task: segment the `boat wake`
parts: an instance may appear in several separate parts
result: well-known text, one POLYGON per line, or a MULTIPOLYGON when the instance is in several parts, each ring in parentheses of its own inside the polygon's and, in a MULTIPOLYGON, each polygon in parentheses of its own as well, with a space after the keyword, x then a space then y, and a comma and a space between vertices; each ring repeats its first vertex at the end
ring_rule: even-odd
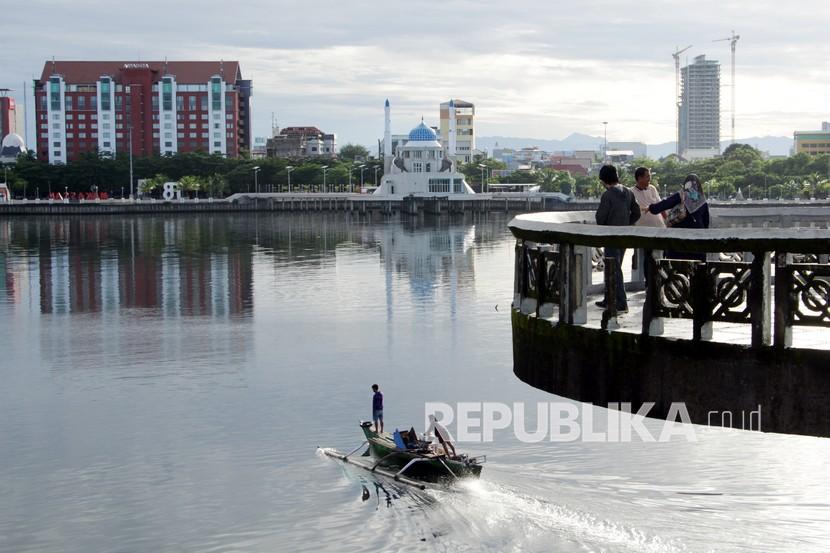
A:
POLYGON ((471 479, 458 482, 452 488, 420 490, 346 464, 341 465, 345 478, 352 482, 356 495, 362 496, 362 503, 375 509, 377 518, 366 522, 371 526, 377 526, 378 534, 385 537, 380 549, 385 550, 473 551, 498 552, 599 551, 661 553, 686 552, 686 547, 617 523, 520 491, 509 486, 484 480, 471 479))

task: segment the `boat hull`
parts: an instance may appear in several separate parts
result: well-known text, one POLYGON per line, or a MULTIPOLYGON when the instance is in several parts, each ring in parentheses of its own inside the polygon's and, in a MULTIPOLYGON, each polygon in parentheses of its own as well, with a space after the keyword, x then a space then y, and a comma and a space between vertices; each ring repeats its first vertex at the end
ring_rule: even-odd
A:
POLYGON ((397 448, 390 434, 380 434, 372 430, 371 423, 362 423, 361 427, 368 442, 371 453, 374 457, 384 460, 384 464, 399 466, 404 466, 414 459, 420 458, 425 459, 412 465, 406 472, 408 476, 430 480, 442 479, 450 477, 447 470, 448 467, 456 477, 472 477, 476 478, 480 476, 482 465, 466 460, 451 459, 444 457, 437 457, 431 458, 397 448))

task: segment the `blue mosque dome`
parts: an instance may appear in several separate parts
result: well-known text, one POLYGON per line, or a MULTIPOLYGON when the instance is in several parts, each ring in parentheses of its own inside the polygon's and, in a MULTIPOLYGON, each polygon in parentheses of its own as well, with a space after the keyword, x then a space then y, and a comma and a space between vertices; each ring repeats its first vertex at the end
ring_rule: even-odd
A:
POLYGON ((425 125, 423 120, 418 126, 411 130, 408 137, 409 141, 417 141, 421 142, 436 141, 437 139, 437 135, 432 129, 425 125))

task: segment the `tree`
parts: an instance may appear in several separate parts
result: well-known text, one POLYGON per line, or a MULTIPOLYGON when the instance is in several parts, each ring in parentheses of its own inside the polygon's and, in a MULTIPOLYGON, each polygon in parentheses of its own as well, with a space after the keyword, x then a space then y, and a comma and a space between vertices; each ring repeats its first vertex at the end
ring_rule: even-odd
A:
POLYGON ((723 159, 727 161, 738 161, 745 167, 750 167, 754 162, 763 160, 762 159, 761 153, 755 148, 750 145, 734 143, 728 146, 724 151, 722 155, 723 159))
POLYGON ((348 143, 340 148, 339 159, 353 161, 358 160, 362 161, 368 159, 369 155, 368 149, 361 145, 348 143))
POLYGON ((198 195, 198 191, 202 188, 203 184, 201 179, 199 177, 188 175, 180 178, 178 182, 180 190, 198 195))
POLYGON ((539 183, 541 191, 546 192, 560 192, 566 194, 570 194, 574 183, 574 181, 569 172, 546 168, 536 172, 536 182, 539 183))
POLYGON ((222 175, 218 174, 214 174, 208 177, 204 185, 204 189, 209 195, 209 197, 224 197, 229 189, 227 179, 222 175))
POLYGON ((166 182, 170 182, 170 178, 163 174, 157 174, 153 177, 145 180, 140 187, 139 190, 140 193, 149 194, 155 190, 162 187, 166 182))

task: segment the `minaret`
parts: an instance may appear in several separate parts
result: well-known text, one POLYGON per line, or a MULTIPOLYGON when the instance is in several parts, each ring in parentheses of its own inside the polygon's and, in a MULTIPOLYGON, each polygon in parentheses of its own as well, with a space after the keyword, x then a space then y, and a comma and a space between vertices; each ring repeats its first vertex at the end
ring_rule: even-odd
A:
POLYGON ((390 104, 388 99, 385 100, 385 120, 384 143, 384 174, 389 174, 391 171, 391 166, 393 157, 391 133, 391 119, 390 104))
POLYGON ((456 149, 457 125, 455 105, 452 98, 449 103, 449 116, 448 134, 447 155, 453 164, 453 170, 455 170, 456 160, 456 149))

